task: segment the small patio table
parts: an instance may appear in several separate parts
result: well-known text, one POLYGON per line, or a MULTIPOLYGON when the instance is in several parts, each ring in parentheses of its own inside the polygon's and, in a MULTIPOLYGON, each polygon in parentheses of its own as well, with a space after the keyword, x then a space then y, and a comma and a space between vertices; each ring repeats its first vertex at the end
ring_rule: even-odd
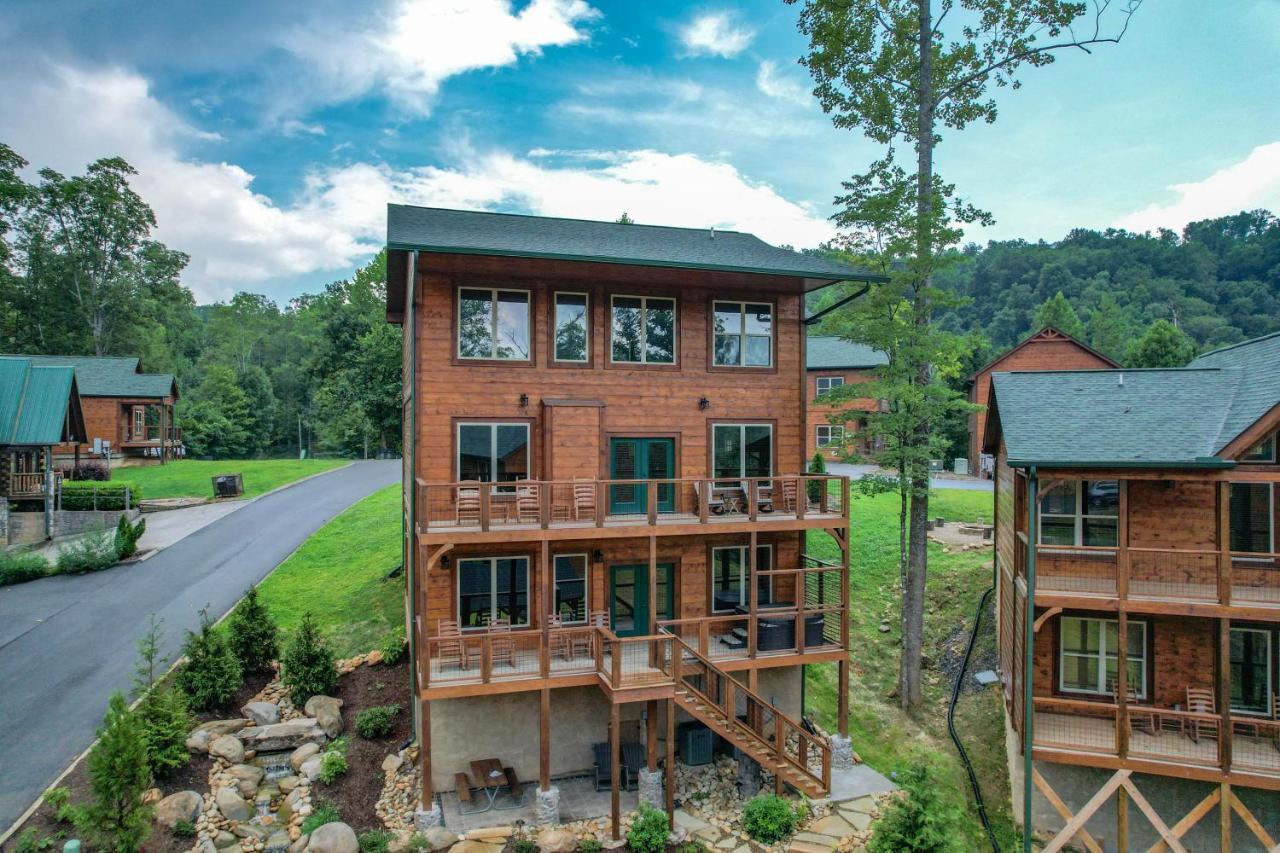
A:
POLYGON ((493 808, 501 788, 509 786, 509 781, 503 771, 502 763, 497 758, 487 758, 470 762, 473 777, 486 796, 489 804, 485 811, 493 808))

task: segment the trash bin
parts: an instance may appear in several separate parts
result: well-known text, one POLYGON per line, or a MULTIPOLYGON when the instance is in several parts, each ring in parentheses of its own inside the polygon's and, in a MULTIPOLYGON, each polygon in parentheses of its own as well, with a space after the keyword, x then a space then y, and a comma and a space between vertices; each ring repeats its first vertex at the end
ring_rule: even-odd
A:
POLYGON ((241 496, 243 492, 242 475, 238 474, 227 474, 214 476, 212 479, 214 496, 220 498, 241 496))

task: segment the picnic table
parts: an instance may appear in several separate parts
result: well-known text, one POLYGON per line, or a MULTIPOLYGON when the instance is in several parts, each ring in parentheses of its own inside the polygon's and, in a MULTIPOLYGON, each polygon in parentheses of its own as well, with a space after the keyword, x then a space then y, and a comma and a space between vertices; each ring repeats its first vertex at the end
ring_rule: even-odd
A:
MULTIPOLYGON (((493 809, 506 810, 518 808, 522 805, 523 797, 519 790, 521 786, 512 768, 504 768, 500 760, 493 757, 470 761, 470 768, 477 788, 486 796, 487 806, 465 813, 470 814, 488 811, 493 809), (507 806, 496 806, 497 799, 503 789, 509 789, 512 804, 507 806)), ((458 773, 459 797, 462 803, 470 799, 469 784, 465 774, 458 773), (462 796, 465 788, 466 796, 462 796)))

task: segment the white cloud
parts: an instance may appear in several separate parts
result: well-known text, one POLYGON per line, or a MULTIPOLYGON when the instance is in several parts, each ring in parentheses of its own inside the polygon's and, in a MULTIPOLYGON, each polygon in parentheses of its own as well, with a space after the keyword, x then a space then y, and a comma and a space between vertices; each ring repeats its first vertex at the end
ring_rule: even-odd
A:
POLYGON ((779 72, 776 63, 772 60, 765 60, 760 63, 756 78, 757 89, 767 96, 807 106, 813 102, 810 92, 802 82, 796 78, 779 72))
POLYGON ((1280 210, 1280 141, 1255 147, 1245 159, 1222 168, 1200 181, 1171 185, 1169 189, 1177 196, 1169 203, 1154 203, 1118 219, 1114 226, 1136 232, 1153 231, 1161 227, 1179 231, 1190 222, 1258 208, 1280 210))
POLYGON ((756 34, 747 28, 736 25, 729 12, 712 12, 699 15, 683 27, 680 33, 681 40, 689 54, 714 55, 727 58, 737 55, 747 48, 756 34))
POLYGON ((302 135, 311 135, 322 136, 326 134, 326 129, 322 124, 316 123, 309 124, 297 119, 288 119, 281 123, 280 132, 287 137, 294 137, 302 135))
POLYGON ((393 12, 359 33, 335 32, 324 24, 304 25, 284 37, 284 46, 309 64, 317 76, 318 90, 323 100, 336 101, 356 97, 374 89, 383 90, 403 106, 418 113, 427 113, 442 82, 448 77, 483 68, 508 66, 524 55, 538 55, 544 47, 570 45, 588 38, 583 26, 600 14, 584 0, 532 0, 518 12, 513 12, 511 0, 399 0, 393 12))

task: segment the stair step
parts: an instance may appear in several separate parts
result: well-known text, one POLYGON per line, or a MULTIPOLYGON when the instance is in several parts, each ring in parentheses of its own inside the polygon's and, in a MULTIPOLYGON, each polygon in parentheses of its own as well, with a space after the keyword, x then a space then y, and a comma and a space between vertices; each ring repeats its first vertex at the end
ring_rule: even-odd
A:
POLYGON ((834 847, 828 847, 804 841, 792 841, 788 848, 789 853, 830 853, 834 847))

